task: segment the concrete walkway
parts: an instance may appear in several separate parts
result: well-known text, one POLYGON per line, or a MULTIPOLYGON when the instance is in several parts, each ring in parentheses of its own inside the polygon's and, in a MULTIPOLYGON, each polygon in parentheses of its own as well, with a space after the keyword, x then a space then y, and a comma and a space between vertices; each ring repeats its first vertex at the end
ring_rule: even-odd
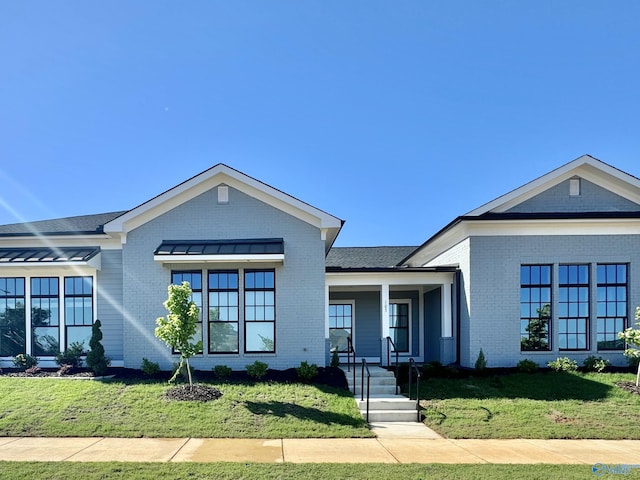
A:
POLYGON ((164 439, 144 438, 74 438, 0 437, 0 461, 65 461, 186 462, 229 462, 354 463, 484 463, 531 464, 541 463, 554 464, 615 464, 640 465, 640 440, 453 440, 438 438, 406 438, 378 436, 378 438, 358 439, 280 439, 270 440, 248 439, 209 439, 187 438, 164 439))

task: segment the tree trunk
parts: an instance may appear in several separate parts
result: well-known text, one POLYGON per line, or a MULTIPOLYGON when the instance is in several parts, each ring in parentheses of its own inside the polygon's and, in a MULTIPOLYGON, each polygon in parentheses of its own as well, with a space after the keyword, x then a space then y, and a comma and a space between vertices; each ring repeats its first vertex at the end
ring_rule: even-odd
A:
POLYGON ((186 366, 189 384, 191 388, 193 386, 191 372, 189 360, 187 357, 186 362, 186 366))
POLYGON ((638 367, 636 379, 636 387, 640 387, 640 360, 638 363, 638 367))

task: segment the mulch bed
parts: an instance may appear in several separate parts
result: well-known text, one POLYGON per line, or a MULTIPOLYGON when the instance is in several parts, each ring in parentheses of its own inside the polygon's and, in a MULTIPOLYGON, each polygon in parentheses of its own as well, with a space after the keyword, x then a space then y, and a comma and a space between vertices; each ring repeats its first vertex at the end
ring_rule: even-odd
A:
POLYGON ((207 385, 197 384, 193 385, 181 385, 170 388, 165 394, 165 398, 168 400, 181 401, 198 401, 205 402, 215 400, 223 396, 219 389, 207 385))
POLYGON ((640 387, 636 386, 634 382, 618 382, 614 383, 620 388, 629 392, 632 393, 640 395, 640 387))

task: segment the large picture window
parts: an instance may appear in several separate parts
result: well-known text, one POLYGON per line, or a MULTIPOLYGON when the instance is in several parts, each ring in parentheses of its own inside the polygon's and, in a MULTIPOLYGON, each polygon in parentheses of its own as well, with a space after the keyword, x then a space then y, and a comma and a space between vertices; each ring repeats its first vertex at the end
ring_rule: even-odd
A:
POLYGON ((588 334, 589 330, 588 326, 590 317, 589 308, 589 265, 559 265, 559 272, 558 334, 558 349, 563 350, 585 350, 589 349, 588 334))
POLYGON ((0 280, 0 356, 14 356, 22 353, 26 353, 26 328, 25 305, 25 278, 3 277, 0 280))
POLYGON ((550 350, 550 344, 551 300, 551 265, 522 265, 520 271, 520 333, 521 351, 545 351, 550 350))
POLYGON ((238 271, 209 271, 208 276, 209 341, 209 353, 238 353, 239 295, 238 271))
POLYGON ((189 283, 192 292, 190 300, 195 303, 199 310, 199 320, 196 326, 196 331, 192 339, 193 343, 201 342, 203 339, 203 320, 202 281, 202 272, 198 271, 174 271, 172 274, 172 284, 176 285, 180 285, 185 281, 189 283))
POLYGON ((245 353, 275 352, 275 270, 245 270, 244 277, 245 321, 244 325, 245 333, 245 353))
POLYGON ((32 354, 38 356, 53 356, 59 353, 60 347, 59 316, 59 277, 31 277, 31 318, 32 354))
POLYGON ((89 276, 77 276, 75 277, 65 277, 65 289, 64 293, 65 309, 66 343, 66 349, 73 343, 82 343, 85 351, 89 350, 89 343, 94 316, 93 311, 93 278, 89 276))
POLYGON ((598 264, 597 269, 597 342, 598 350, 625 350, 624 342, 617 337, 617 332, 623 331, 627 324, 628 307, 627 302, 627 264, 598 264))
POLYGON ((333 352, 334 349, 341 353, 346 353, 348 350, 348 343, 347 338, 353 338, 352 334, 353 318, 353 303, 340 303, 330 304, 329 309, 329 330, 330 348, 333 352))

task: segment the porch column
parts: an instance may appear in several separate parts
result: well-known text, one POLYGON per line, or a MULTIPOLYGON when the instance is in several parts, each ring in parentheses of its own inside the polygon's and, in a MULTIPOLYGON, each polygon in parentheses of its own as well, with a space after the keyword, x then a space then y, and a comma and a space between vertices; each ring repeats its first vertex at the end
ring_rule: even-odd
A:
POLYGON ((389 336, 390 329, 389 328, 389 316, 388 312, 389 304, 389 284, 381 284, 381 293, 380 297, 381 301, 381 327, 382 339, 385 340, 387 336, 389 336))
POLYGON ((330 302, 329 287, 327 284, 325 287, 325 339, 329 339, 330 330, 329 315, 329 308, 330 302))
POLYGON ((448 283, 442 285, 441 292, 441 327, 442 337, 446 338, 454 336, 453 335, 452 300, 452 285, 448 283))

